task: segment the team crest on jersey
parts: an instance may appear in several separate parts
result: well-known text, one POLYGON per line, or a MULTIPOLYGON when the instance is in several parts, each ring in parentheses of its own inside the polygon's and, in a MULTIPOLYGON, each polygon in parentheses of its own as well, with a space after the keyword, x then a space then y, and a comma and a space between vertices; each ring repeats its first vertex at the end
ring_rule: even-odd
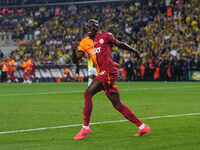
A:
POLYGON ((99 41, 100 44, 103 44, 104 42, 103 38, 102 40, 101 38, 99 41))

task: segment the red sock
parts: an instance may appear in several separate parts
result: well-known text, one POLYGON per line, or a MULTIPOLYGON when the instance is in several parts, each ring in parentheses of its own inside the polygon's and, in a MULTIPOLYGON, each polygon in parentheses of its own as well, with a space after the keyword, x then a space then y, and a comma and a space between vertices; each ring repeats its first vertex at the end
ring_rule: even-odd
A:
POLYGON ((92 95, 87 93, 86 91, 84 94, 84 102, 83 115, 84 125, 87 126, 89 125, 90 119, 91 114, 93 105, 92 102, 92 95))
POLYGON ((138 126, 138 127, 143 124, 143 122, 139 120, 133 112, 131 112, 131 111, 128 107, 123 104, 121 104, 115 107, 126 119, 127 119, 138 126))

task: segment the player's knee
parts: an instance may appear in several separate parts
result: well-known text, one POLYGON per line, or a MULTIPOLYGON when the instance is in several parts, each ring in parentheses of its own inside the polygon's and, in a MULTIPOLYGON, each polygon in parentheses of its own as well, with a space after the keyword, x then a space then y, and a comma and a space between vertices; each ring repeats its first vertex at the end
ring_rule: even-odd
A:
POLYGON ((121 106, 121 102, 119 101, 116 101, 112 102, 113 107, 117 108, 120 104, 121 106))
POLYGON ((114 108, 115 106, 115 108, 120 105, 121 105, 121 101, 117 99, 111 99, 111 102, 114 108))
POLYGON ((115 106, 115 108, 121 104, 121 102, 119 97, 120 96, 113 93, 109 94, 106 94, 109 99, 111 102, 113 106, 114 108, 115 106))

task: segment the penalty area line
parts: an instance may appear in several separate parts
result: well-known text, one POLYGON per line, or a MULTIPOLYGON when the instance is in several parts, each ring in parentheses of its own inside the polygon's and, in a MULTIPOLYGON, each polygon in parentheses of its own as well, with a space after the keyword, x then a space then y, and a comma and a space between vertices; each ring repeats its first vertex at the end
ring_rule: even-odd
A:
MULTIPOLYGON (((37 131, 48 130, 53 129, 66 128, 75 127, 82 126, 82 124, 68 124, 70 125, 66 125, 51 127, 38 128, 28 129, 17 130, 9 131, 4 131, 0 132, 0 135, 6 134, 23 133, 37 131)), ((164 118, 173 118, 177 117, 192 116, 200 116, 200 113, 191 113, 187 114, 181 114, 169 115, 157 116, 147 117, 139 118, 142 120, 150 120, 164 118)), ((129 120, 115 120, 111 121, 106 121, 98 122, 90 123, 90 125, 108 124, 115 123, 123 122, 127 122, 129 120)))

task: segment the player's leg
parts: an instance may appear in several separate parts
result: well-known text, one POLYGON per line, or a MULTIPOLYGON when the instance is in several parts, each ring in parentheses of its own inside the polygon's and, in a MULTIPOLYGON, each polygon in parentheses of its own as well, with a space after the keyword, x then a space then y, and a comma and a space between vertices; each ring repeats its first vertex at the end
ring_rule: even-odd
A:
POLYGON ((16 78, 14 74, 14 71, 11 72, 11 78, 10 76, 11 82, 14 82, 16 78))
POLYGON ((34 70, 32 69, 30 74, 32 81, 35 81, 35 77, 34 70))
POLYGON ((33 82, 32 81, 31 74, 29 73, 31 73, 29 69, 27 72, 27 78, 28 80, 27 81, 29 84, 33 82))
POLYGON ((86 90, 84 94, 84 102, 83 115, 83 119, 84 121, 83 126, 79 133, 74 137, 74 140, 80 140, 85 138, 91 131, 91 128, 90 130, 89 125, 92 109, 93 106, 92 101, 92 97, 97 93, 102 90, 103 90, 103 86, 102 86, 101 82, 100 82, 96 79, 94 79, 90 85, 86 90))
POLYGON ((92 83, 93 79, 93 75, 89 75, 88 78, 88 86, 92 83))
POLYGON ((28 71, 24 70, 23 75, 23 79, 24 83, 27 83, 27 72, 28 71))
MULTIPOLYGON (((96 70, 95 68, 89 67, 88 70, 88 88, 84 94, 85 102, 84 108, 83 110, 84 116, 90 116, 92 107, 92 98, 89 97, 91 97, 99 91, 100 91, 104 88, 102 86, 101 88, 101 83, 97 80, 96 79, 92 85, 91 84, 95 77, 97 75, 96 70), (86 107, 88 106, 89 108, 86 107)), ((88 128, 86 127, 89 126, 89 120, 85 121, 84 119, 84 127, 88 128)), ((90 118, 91 117, 86 117, 86 119, 90 118)))
POLYGON ((107 96, 111 102, 114 108, 118 110, 125 118, 134 123, 139 127, 140 126, 144 123, 143 122, 139 120, 136 116, 137 115, 134 115, 128 107, 121 103, 119 93, 111 93, 108 95, 107 96))
POLYGON ((108 93, 110 94, 106 94, 109 99, 111 102, 114 108, 120 112, 123 116, 131 122, 135 124, 139 128, 139 132, 134 135, 136 136, 141 136, 146 133, 150 131, 150 129, 148 125, 146 125, 140 120, 138 118, 126 105, 122 104, 120 100, 120 96, 119 93, 108 93))
POLYGON ((100 82, 96 79, 94 80, 93 80, 89 87, 86 90, 84 94, 84 103, 85 101, 83 110, 84 120, 84 126, 89 126, 90 117, 92 110, 92 97, 97 93, 102 90, 103 90, 103 86, 102 86, 101 82, 100 82))
POLYGON ((97 75, 97 73, 96 68, 89 67, 88 70, 88 86, 89 86, 97 75))
POLYGON ((8 81, 6 82, 10 83, 11 81, 11 71, 9 69, 8 74, 8 81))

